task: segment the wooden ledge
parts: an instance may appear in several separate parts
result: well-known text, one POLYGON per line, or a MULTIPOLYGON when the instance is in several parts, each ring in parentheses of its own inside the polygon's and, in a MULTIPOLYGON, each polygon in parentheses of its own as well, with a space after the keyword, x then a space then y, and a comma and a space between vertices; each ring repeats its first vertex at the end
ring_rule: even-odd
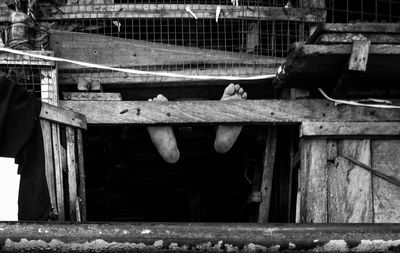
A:
MULTIPOLYGON (((323 121, 330 122, 350 121, 355 122, 377 122, 381 121, 396 122, 400 122, 400 110, 396 109, 379 109, 341 105, 336 107, 332 101, 312 99, 310 100, 258 100, 236 101, 180 101, 158 102, 134 101, 60 101, 60 106, 64 108, 68 108, 86 115, 89 124, 133 124, 146 125, 169 124, 173 125, 180 124, 226 124, 231 123, 244 125, 245 124, 298 124, 302 122, 319 122, 323 121)), ((399 104, 400 101, 394 101, 394 104, 399 104)))

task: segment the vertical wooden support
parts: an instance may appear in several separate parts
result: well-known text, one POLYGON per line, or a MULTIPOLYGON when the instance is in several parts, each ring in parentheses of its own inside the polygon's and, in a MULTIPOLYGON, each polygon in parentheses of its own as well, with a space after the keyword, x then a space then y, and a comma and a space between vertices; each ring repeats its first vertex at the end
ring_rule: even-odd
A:
POLYGON ((58 209, 59 221, 65 221, 64 197, 63 180, 63 176, 61 156, 60 134, 60 130, 58 124, 54 123, 51 124, 52 130, 53 151, 54 159, 55 169, 57 200, 57 205, 58 209))
POLYGON ((80 207, 81 218, 82 222, 87 220, 86 211, 86 197, 85 176, 84 164, 83 149, 83 144, 82 133, 81 129, 77 129, 77 154, 78 158, 79 184, 79 199, 80 203, 79 207, 80 207))
POLYGON ((366 71, 369 53, 369 49, 371 42, 370 40, 354 40, 353 43, 351 55, 349 61, 349 70, 358 71, 366 71))
POLYGON ((301 189, 301 208, 300 212, 301 218, 301 222, 310 223, 327 223, 327 168, 326 170, 327 162, 327 139, 316 139, 314 140, 302 140, 301 150, 302 148, 301 167, 300 171, 301 175, 301 183, 300 181, 301 189))
POLYGON ((77 191, 77 179, 76 174, 77 168, 75 152, 75 133, 73 128, 67 126, 66 129, 67 154, 68 177, 69 201, 69 203, 70 220, 73 221, 77 220, 76 213, 77 191))
POLYGON ((54 168, 52 138, 50 122, 44 119, 40 120, 42 131, 43 141, 44 145, 45 163, 45 169, 46 179, 48 187, 50 198, 52 211, 56 214, 58 214, 57 202, 56 191, 55 181, 54 168))
POLYGON ((263 171, 261 187, 261 202, 259 208, 259 214, 258 223, 266 223, 268 222, 270 206, 270 201, 272 186, 273 171, 274 167, 276 148, 277 128, 272 126, 268 128, 266 136, 266 145, 264 154, 263 171))

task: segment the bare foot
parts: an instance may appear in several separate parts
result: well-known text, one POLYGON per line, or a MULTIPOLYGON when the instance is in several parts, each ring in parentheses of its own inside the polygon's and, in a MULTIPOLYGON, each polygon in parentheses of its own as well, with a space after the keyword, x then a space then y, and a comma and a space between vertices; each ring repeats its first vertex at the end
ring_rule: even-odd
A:
MULTIPOLYGON (((237 139, 242 129, 242 126, 234 126, 220 125, 217 130, 214 145, 215 150, 219 153, 225 153, 230 150, 237 139)), ((221 101, 234 100, 247 99, 247 93, 241 88, 239 84, 235 84, 231 83, 226 87, 222 96, 221 101)))
MULTIPOLYGON (((147 127, 147 131, 148 131, 152 141, 161 156, 166 162, 171 163, 176 163, 180 157, 180 153, 177 147, 177 143, 171 126, 161 126, 159 127, 147 127)), ((168 101, 168 99, 160 94, 153 99, 149 99, 148 101, 168 101)))

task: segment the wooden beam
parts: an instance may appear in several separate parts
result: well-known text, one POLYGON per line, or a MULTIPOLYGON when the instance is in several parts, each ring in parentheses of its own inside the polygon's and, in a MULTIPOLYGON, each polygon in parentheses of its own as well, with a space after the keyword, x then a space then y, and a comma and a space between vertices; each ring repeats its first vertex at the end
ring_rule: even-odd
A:
POLYGON ((372 23, 359 22, 355 23, 323 23, 319 25, 319 31, 325 33, 331 32, 344 33, 374 33, 378 34, 381 33, 392 34, 396 34, 400 33, 400 24, 396 23, 372 23))
POLYGON ((373 44, 400 44, 400 35, 398 34, 386 34, 382 33, 374 34, 347 33, 330 33, 326 34, 322 34, 316 39, 315 44, 329 44, 350 43, 348 44, 353 43, 354 40, 365 39, 370 40, 372 45, 373 44))
MULTIPOLYGON (((111 67, 131 68, 136 67, 145 66, 147 71, 149 66, 177 65, 193 64, 197 64, 201 65, 206 64, 257 64, 264 65, 277 63, 274 59, 270 57, 252 55, 244 53, 230 52, 220 50, 202 49, 195 47, 191 47, 172 45, 161 43, 150 42, 139 40, 117 38, 108 36, 83 33, 57 31, 50 34, 49 45, 53 50, 56 56, 67 59, 105 65, 111 67), (104 50, 116 48, 119 50, 104 50)), ((58 66, 60 70, 65 69, 73 69, 86 68, 79 65, 63 62, 59 62, 58 66)))
POLYGON ((396 122, 302 122, 300 130, 300 137, 319 137, 340 138, 344 138, 368 136, 368 138, 374 138, 387 136, 391 136, 391 138, 400 138, 400 124, 396 122))
MULTIPOLYGON (((0 51, 0 65, 18 65, 39 66, 49 66, 54 67, 56 62, 44 60, 37 58, 23 55, 19 55, 6 52, 0 51)), ((24 52, 26 52, 32 54, 36 54, 46 56, 54 56, 54 53, 51 51, 32 51, 28 50, 24 52)))
POLYGON ((77 127, 83 129, 87 129, 86 119, 85 115, 68 110, 63 109, 43 102, 40 114, 40 118, 65 125, 77 127))
MULTIPOLYGON (((132 86, 139 83, 154 83, 158 85, 162 85, 166 83, 170 86, 182 85, 183 80, 186 86, 190 86, 192 83, 197 87, 199 84, 198 80, 186 78, 170 77, 150 75, 137 75, 119 72, 113 72, 97 70, 92 72, 83 70, 82 72, 59 72, 59 83, 62 85, 75 85, 80 82, 80 79, 85 79, 91 82, 97 81, 103 84, 116 84, 126 86, 132 86)), ((186 69, 178 71, 167 71, 171 73, 181 74, 190 76, 195 75, 224 76, 239 76, 243 77, 247 76, 275 74, 280 64, 284 62, 284 58, 276 58, 274 63, 263 65, 253 65, 246 67, 240 66, 236 66, 202 69, 186 69)), ((203 80, 202 83, 207 84, 216 83, 216 80, 203 80)), ((220 82, 221 85, 226 85, 226 82, 220 82)))
POLYGON ((261 188, 261 202, 259 206, 259 212, 258 223, 262 223, 264 224, 268 223, 269 219, 270 202, 272 187, 272 183, 275 161, 276 146, 277 134, 277 129, 274 125, 268 128, 266 136, 266 145, 263 160, 263 170, 261 188))
MULTIPOLYGON (((61 11, 56 13, 50 11, 48 16, 40 20, 48 20, 89 19, 100 19, 137 18, 193 18, 191 14, 186 11, 187 6, 200 19, 215 19, 216 9, 218 5, 190 4, 130 4, 96 5, 69 5, 59 7, 61 11)), ((316 13, 310 13, 308 8, 297 8, 285 9, 281 7, 245 6, 219 5, 221 9, 219 19, 241 19, 274 20, 307 21, 305 22, 324 22, 325 20, 323 15, 316 13)))
POLYGON ((122 97, 120 93, 113 93, 93 92, 63 92, 63 94, 64 100, 81 101, 121 101, 122 97))
MULTIPOLYGON (((88 123, 93 124, 142 124, 146 125, 163 124, 213 124, 218 123, 255 124, 270 123, 295 124, 307 121, 312 121, 319 122, 323 120, 327 122, 350 121, 366 122, 385 121, 396 122, 400 121, 400 110, 392 109, 380 109, 342 105, 336 107, 334 103, 326 100, 313 100, 258 100, 236 101, 182 101, 170 102, 124 101, 60 101, 61 108, 68 108, 86 115, 88 123)), ((394 101, 395 104, 400 102, 394 101)))

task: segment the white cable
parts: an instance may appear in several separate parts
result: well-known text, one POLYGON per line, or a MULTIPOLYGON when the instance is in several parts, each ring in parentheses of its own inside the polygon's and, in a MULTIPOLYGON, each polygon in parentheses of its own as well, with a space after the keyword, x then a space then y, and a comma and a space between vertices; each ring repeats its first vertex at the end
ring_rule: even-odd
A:
POLYGON ((21 55, 37 58, 50 61, 61 62, 66 62, 74 64, 91 68, 103 69, 127 73, 131 74, 146 75, 151 75, 169 77, 182 78, 204 80, 228 80, 232 81, 239 80, 258 80, 275 78, 276 76, 275 74, 265 75, 260 75, 244 77, 226 76, 220 76, 198 75, 187 75, 174 73, 164 72, 143 71, 141 70, 129 69, 109 67, 97 64, 88 63, 84 62, 65 59, 61 58, 30 53, 18 50, 7 48, 0 48, 0 51, 21 55))
POLYGON ((323 96, 327 99, 333 102, 335 102, 335 105, 340 104, 344 104, 356 106, 360 106, 376 108, 391 109, 400 109, 400 106, 390 105, 372 104, 365 104, 353 101, 344 100, 340 100, 331 98, 328 96, 326 94, 321 88, 318 88, 318 89, 323 96))

